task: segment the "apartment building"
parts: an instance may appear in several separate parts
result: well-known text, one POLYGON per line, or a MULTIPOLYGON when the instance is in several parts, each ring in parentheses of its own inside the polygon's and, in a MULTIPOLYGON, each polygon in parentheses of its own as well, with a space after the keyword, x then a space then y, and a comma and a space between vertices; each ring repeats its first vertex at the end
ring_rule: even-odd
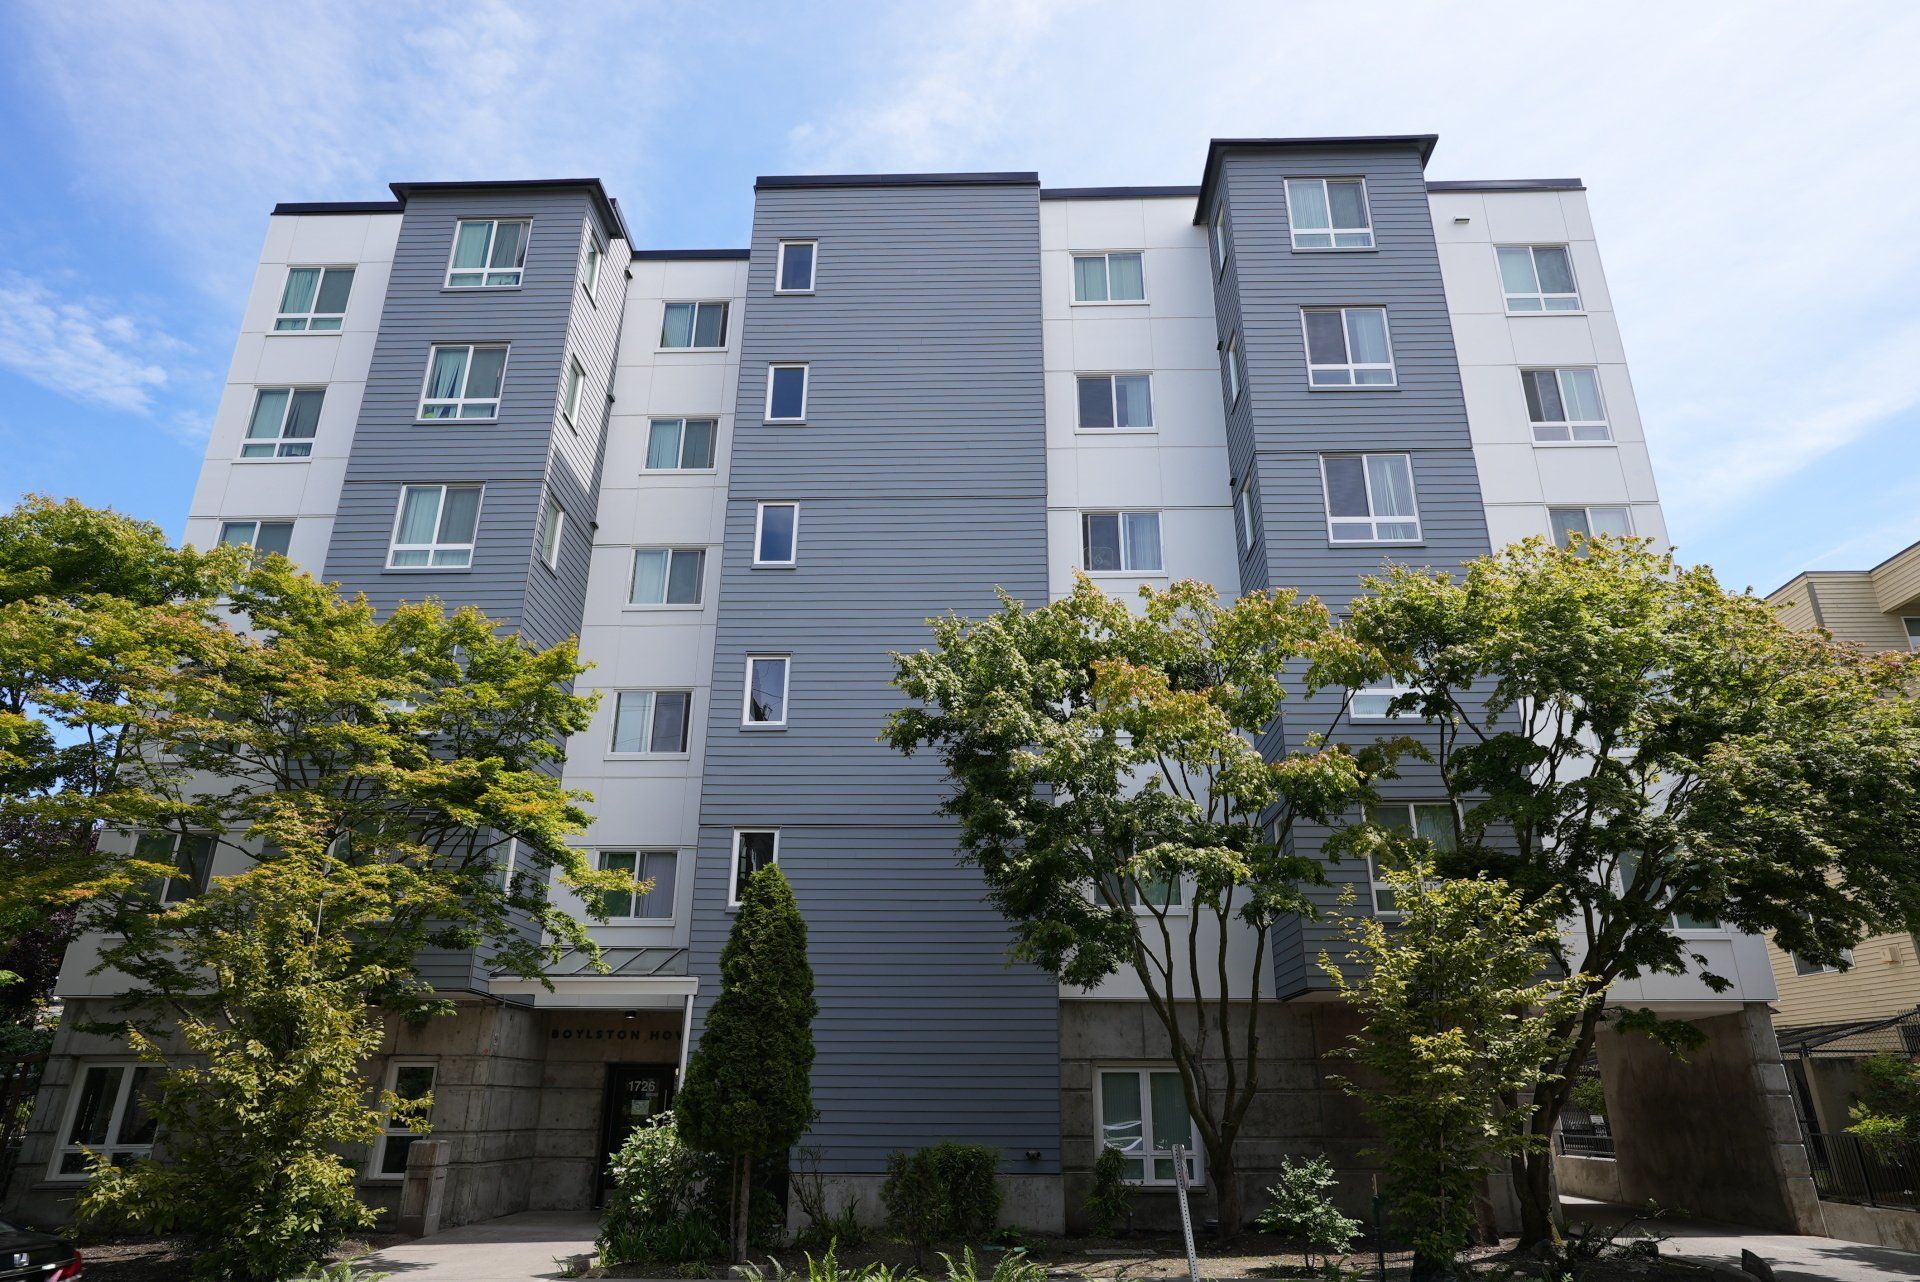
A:
MULTIPOLYGON (((887 1153, 949 1138, 998 1148, 1012 1219, 1046 1229, 1074 1219, 1102 1136, 1131 1146, 1145 1217, 1170 1214, 1171 1148, 1190 1134, 1156 1021, 1126 978, 1083 993, 1006 959, 1009 934, 956 854, 937 762, 901 758, 875 739, 896 696, 889 653, 925 645, 927 617, 1061 595, 1081 570, 1112 591, 1194 577, 1225 593, 1296 586, 1340 609, 1383 560, 1448 566, 1523 536, 1625 531, 1664 541, 1665 527, 1582 186, 1577 180, 1428 182, 1433 136, 1214 140, 1194 187, 1045 188, 1034 173, 779 176, 757 180, 750 245, 723 249, 639 248, 598 180, 394 184, 392 201, 276 206, 188 521, 188 541, 268 546, 384 606, 429 595, 478 605, 540 645, 577 633, 601 704, 593 725, 568 745, 565 780, 597 797, 584 848, 653 882, 598 928, 607 974, 570 957, 541 985, 491 974, 484 954, 422 959, 460 1015, 392 1034, 376 1069, 403 1094, 432 1089, 435 1137, 451 1140, 450 1220, 593 1203, 608 1150, 634 1121, 666 1107, 717 986, 717 960, 744 874, 777 860, 807 914, 820 1003, 812 1146, 834 1195, 874 1212, 887 1153)), ((1255 1190, 1286 1153, 1329 1152, 1363 1203, 1369 1134, 1324 1061, 1352 1023, 1314 962, 1334 928, 1303 920, 1279 941, 1258 1010, 1271 1067, 1244 1153, 1255 1190)), ((63 1031, 14 1193, 42 1206, 72 1194, 78 1144, 136 1155, 154 1144, 123 1047, 63 1031)), ((1621 1000, 1738 1025, 1727 1072, 1688 1089, 1761 1094, 1772 980, 1761 942, 1712 927, 1686 932, 1733 989, 1712 994, 1692 975, 1623 981, 1621 1000)), ((368 1197, 395 1199, 412 1136, 394 1130, 364 1157, 368 1197)), ((81 944, 59 988, 77 1008, 112 993, 81 944)), ((1326 903, 1351 888, 1362 911, 1383 909, 1367 867, 1334 863, 1326 903)), ((1416 764, 1388 787, 1413 823, 1438 784, 1416 764)), ((1359 697, 1350 733, 1380 733, 1385 699, 1359 697)), ((1753 1149, 1775 1186, 1791 1177, 1780 1151, 1753 1149)), ((1283 719, 1268 740, 1276 751, 1307 729, 1283 719)), ((1316 725, 1334 713, 1325 695, 1300 705, 1316 725)))

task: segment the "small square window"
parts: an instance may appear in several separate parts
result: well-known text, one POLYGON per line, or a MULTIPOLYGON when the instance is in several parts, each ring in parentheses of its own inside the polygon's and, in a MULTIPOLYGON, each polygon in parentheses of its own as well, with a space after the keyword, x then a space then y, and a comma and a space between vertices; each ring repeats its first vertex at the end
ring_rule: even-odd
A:
POLYGON ((1597 536, 1628 538, 1633 534, 1630 509, 1624 506, 1589 506, 1585 507, 1557 507, 1549 509, 1549 521, 1555 543, 1560 548, 1573 547, 1577 537, 1581 542, 1597 536))
POLYGON ((1599 388, 1596 369, 1587 366, 1555 369, 1526 369, 1521 371, 1525 399, 1534 439, 1538 443, 1601 442, 1610 440, 1611 436, 1599 388))
POLYGON ((1569 252, 1566 246, 1501 246, 1496 251, 1507 311, 1511 314, 1581 311, 1581 303, 1572 270, 1569 252))
POLYGON ((1143 254, 1136 252, 1115 252, 1093 255, 1073 255, 1074 286, 1073 301, 1077 303, 1134 303, 1145 301, 1143 254))
POLYGON ((1154 427, 1150 374, 1101 374, 1077 376, 1078 427, 1088 430, 1145 430, 1154 427))
POLYGON ((221 545, 251 546, 256 554, 262 556, 272 554, 288 556, 293 525, 292 521, 265 521, 244 520, 223 522, 218 540, 221 545))
POLYGON ((355 272, 353 267, 291 267, 288 271, 274 326, 275 333, 316 332, 338 332, 341 328, 355 272))
POLYGON ((714 419, 675 419, 651 419, 644 467, 648 470, 706 470, 714 467, 717 423, 714 419))
POLYGON ((633 605, 697 605, 701 602, 705 551, 699 548, 639 548, 635 552, 629 602, 633 605))
POLYGON ((754 565, 765 567, 790 567, 797 563, 797 523, 799 504, 790 502, 771 502, 757 505, 754 565))
POLYGON ((1293 249, 1297 250, 1320 249, 1370 249, 1375 246, 1364 180, 1359 178, 1302 178, 1286 180, 1285 186, 1293 249))
POLYGON ((483 486, 473 485, 427 485, 404 485, 388 559, 389 568, 467 569, 472 565, 483 486))
POLYGON ((600 870, 629 873, 636 883, 650 883, 649 890, 611 892, 604 897, 603 906, 610 920, 670 921, 673 916, 679 852, 668 850, 641 851, 629 850, 599 851, 598 864, 600 870))
POLYGON ((1155 574, 1162 571, 1160 513, 1146 511, 1088 512, 1082 514, 1083 540, 1083 566, 1090 573, 1155 574))
POLYGON ((670 302, 665 304, 659 347, 663 349, 720 350, 725 348, 727 339, 727 323, 729 304, 723 301, 699 302, 670 302))
POLYGON ((242 459, 310 458, 324 399, 324 388, 258 388, 240 455, 242 459))
POLYGON ((776 293, 812 293, 814 286, 817 241, 781 241, 778 248, 776 293))
POLYGON ((1330 542, 1339 543, 1413 543, 1422 539, 1409 454, 1325 455, 1321 457, 1330 542))
POLYGON ((770 422, 802 422, 806 419, 809 385, 809 365, 800 363, 769 365, 767 400, 764 418, 770 422))
POLYGON ((557 570, 565 524, 565 513, 557 499, 550 495, 543 502, 540 533, 540 559, 550 569, 557 570))
POLYGON ((689 718, 691 695, 690 691, 618 691, 615 703, 612 752, 616 754, 678 754, 688 751, 689 718))
POLYGON ((432 346, 418 414, 419 420, 493 420, 498 418, 508 346, 452 344, 432 346))
POLYGON ((500 288, 521 286, 531 223, 525 220, 460 220, 457 224, 452 253, 445 284, 449 288, 500 288))
POLYGON ((732 873, 729 879, 730 893, 729 907, 737 907, 742 901, 747 879, 751 874, 778 862, 779 830, 736 830, 734 836, 732 873))
POLYGON ((1378 307, 1302 308, 1310 384, 1317 387, 1392 387, 1396 381, 1385 308, 1378 307))
POLYGON ((749 726, 785 727, 787 720, 790 657, 785 655, 748 655, 746 662, 746 676, 742 723, 749 726))

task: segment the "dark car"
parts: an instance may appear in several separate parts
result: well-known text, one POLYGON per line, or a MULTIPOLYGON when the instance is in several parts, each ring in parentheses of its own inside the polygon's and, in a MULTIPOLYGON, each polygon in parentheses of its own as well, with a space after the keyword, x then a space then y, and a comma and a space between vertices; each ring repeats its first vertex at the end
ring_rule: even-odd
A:
POLYGON ((82 1277, 82 1258, 72 1244, 53 1235, 20 1229, 0 1220, 0 1282, 75 1282, 82 1277))

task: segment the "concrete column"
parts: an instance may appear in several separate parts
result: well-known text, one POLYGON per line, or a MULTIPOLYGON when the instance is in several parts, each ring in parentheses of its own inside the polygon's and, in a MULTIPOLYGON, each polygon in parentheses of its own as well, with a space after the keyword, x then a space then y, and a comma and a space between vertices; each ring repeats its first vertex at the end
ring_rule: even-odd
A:
POLYGON ((415 1140, 409 1149, 398 1226, 401 1233, 416 1237, 431 1235, 439 1230, 443 1212, 450 1146, 448 1140, 415 1140))

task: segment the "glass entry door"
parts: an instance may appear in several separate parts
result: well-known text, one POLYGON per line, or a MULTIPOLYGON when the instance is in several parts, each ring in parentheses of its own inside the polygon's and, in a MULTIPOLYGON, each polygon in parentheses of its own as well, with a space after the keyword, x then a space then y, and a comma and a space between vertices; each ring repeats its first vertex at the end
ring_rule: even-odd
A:
POLYGON ((676 1069, 669 1065, 609 1064, 604 1109, 604 1120, 594 1199, 595 1207, 602 1205, 611 1182, 609 1159, 617 1153, 633 1130, 670 1107, 676 1069))

